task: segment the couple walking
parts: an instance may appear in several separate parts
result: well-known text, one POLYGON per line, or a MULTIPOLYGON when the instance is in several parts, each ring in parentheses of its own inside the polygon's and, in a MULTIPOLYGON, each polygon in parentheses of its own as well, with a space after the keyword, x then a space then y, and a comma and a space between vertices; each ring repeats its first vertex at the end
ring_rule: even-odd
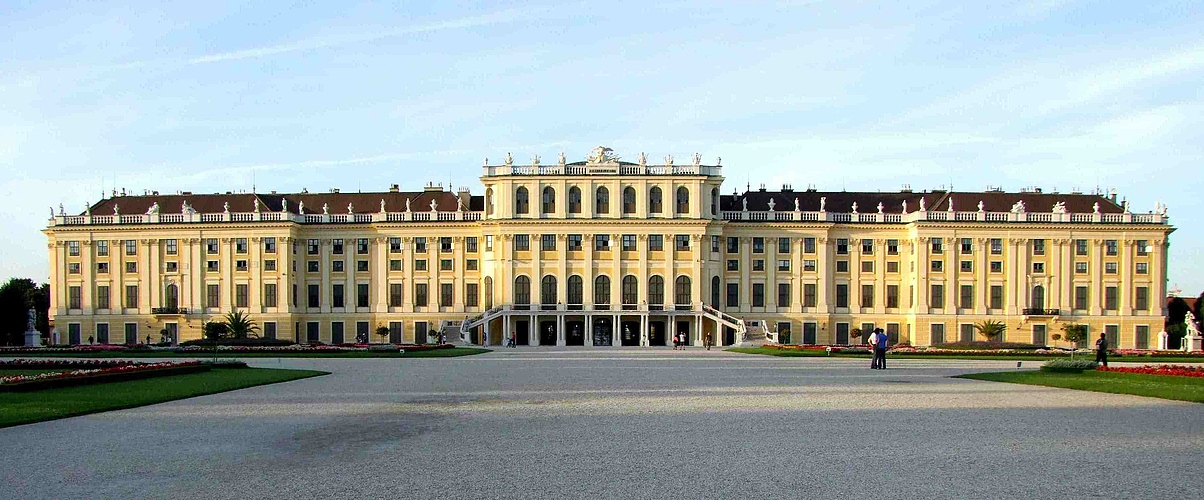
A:
POLYGON ((872 354, 871 369, 886 369, 886 351, 888 347, 889 341, 888 337, 881 328, 876 328, 869 336, 868 341, 872 350, 872 354))

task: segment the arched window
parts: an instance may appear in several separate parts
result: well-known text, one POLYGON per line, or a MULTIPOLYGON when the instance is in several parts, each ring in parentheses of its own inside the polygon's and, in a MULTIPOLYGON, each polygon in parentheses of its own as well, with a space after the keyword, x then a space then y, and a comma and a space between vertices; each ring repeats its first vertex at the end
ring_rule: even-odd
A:
POLYGON ((526 276, 519 276, 515 279, 514 294, 514 303, 516 304, 525 305, 530 304, 530 279, 526 276))
POLYGON ((170 284, 166 286, 164 302, 165 306, 169 308, 177 308, 179 303, 178 287, 174 284, 170 284))
POLYGON ((1032 290, 1032 295, 1030 303, 1030 307, 1033 309, 1044 309, 1045 302, 1044 298, 1044 287, 1041 285, 1035 285, 1032 290))
POLYGON ((611 293, 610 289, 611 285, 611 281, 609 277, 605 275, 600 275, 595 278, 594 293, 594 304, 601 305, 609 305, 610 301, 611 293))
POLYGON ((629 186, 623 189, 623 214, 634 214, 636 210, 636 196, 635 189, 629 186))
POLYGON ((655 186, 651 188, 649 195, 649 212, 658 214, 662 212, 662 190, 658 187, 655 186))
POLYGON ((684 186, 682 186, 677 189, 676 200, 677 214, 685 214, 689 212, 689 190, 684 186))
POLYGON ((658 275, 655 275, 649 278, 648 293, 648 304, 653 305, 660 306, 664 304, 664 278, 658 275))
POLYGON ((691 279, 685 275, 681 275, 675 279, 675 304, 680 305, 688 305, 692 303, 691 279))
POLYGON ((489 216, 493 215, 493 192, 492 188, 487 188, 485 196, 485 205, 486 215, 489 216))
POLYGON ((567 303, 573 305, 579 305, 583 304, 583 280, 581 276, 577 275, 573 275, 568 278, 567 285, 567 303))
POLYGON ((603 186, 597 189, 596 204, 595 214, 609 214, 609 190, 603 186))
POLYGON ((721 293, 720 289, 721 285, 720 279, 717 275, 711 279, 711 302, 710 306, 714 308, 718 308, 720 303, 720 299, 721 293))
POLYGON ((549 274, 543 277, 541 283, 541 304, 548 305, 557 303, 557 281, 555 276, 549 274))
POLYGON ((485 277, 484 284, 484 304, 486 309, 489 309, 493 307, 493 281, 491 277, 485 277))
POLYGON ((718 188, 713 188, 711 192, 711 216, 717 216, 720 202, 719 192, 718 188))
POLYGON ((578 214, 582 212, 581 195, 581 191, 578 187, 574 186, 569 188, 568 197, 568 212, 571 213, 578 214))
POLYGON ((519 187, 516 192, 515 203, 515 212, 518 214, 525 214, 529 213, 529 197, 528 190, 524 187, 519 187))
POLYGON ((543 189, 542 196, 542 213, 549 214, 556 212, 555 191, 551 186, 547 186, 543 189))
POLYGON ((622 281, 621 295, 622 305, 633 305, 637 304, 638 298, 638 279, 633 275, 626 275, 622 281))

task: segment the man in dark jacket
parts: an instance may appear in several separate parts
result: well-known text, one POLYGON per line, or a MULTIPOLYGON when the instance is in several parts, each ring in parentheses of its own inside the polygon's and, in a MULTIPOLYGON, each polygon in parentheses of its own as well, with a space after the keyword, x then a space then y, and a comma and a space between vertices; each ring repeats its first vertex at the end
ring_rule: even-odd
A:
POLYGON ((1096 362, 1106 367, 1107 365, 1107 355, 1108 343, 1105 333, 1101 333, 1099 338, 1096 343, 1096 362))

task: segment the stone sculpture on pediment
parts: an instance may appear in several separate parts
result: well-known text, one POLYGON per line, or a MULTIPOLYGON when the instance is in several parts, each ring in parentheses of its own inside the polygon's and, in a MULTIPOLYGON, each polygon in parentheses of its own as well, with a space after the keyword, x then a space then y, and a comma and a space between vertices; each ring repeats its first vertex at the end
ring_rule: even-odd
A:
POLYGON ((1051 209, 1051 213, 1064 214, 1066 213, 1066 207, 1064 201, 1057 201, 1051 209))
POLYGON ((826 197, 821 196, 820 200, 820 204, 819 211, 821 212, 825 212, 826 210, 826 197))
POLYGON ((156 200, 147 210, 146 214, 151 215, 156 215, 160 213, 160 206, 156 200))
POLYGON ((119 209, 119 205, 115 204, 113 210, 114 216, 119 216, 120 214, 119 209))
POLYGON ((323 215, 329 215, 329 208, 328 203, 324 203, 322 209, 323 215))
POLYGON ((260 212, 260 203, 257 197, 253 201, 253 210, 256 214, 260 212))
POLYGON ((304 214, 305 210, 305 205, 303 200, 299 202, 298 213, 299 214, 304 214))
POLYGON ((772 198, 768 201, 768 206, 770 212, 775 211, 776 201, 772 198))
POLYGON ((919 203, 919 211, 924 212, 922 211, 926 211, 926 198, 922 197, 921 196, 919 203))
POLYGON ((438 211, 437 210, 437 200, 432 199, 429 205, 432 212, 438 211))

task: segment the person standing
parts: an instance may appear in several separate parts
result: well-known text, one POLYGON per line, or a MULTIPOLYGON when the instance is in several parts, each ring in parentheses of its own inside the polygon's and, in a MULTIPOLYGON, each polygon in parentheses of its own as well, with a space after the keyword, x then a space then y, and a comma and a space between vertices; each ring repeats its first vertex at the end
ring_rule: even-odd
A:
POLYGON ((1101 333, 1099 338, 1096 342, 1096 357, 1095 361, 1105 367, 1107 367, 1107 355, 1108 343, 1105 333, 1101 333))
POLYGON ((712 335, 710 332, 706 332, 704 336, 704 344, 707 350, 709 351, 711 347, 712 339, 712 335))
POLYGON ((889 342, 889 338, 885 332, 880 328, 875 330, 875 337, 877 337, 876 350, 876 355, 878 358, 878 369, 886 369, 886 353, 889 342))
POLYGON ((878 369, 879 367, 878 363, 879 359, 878 350, 878 337, 876 334, 877 330, 875 330, 868 335, 866 340, 869 344, 871 352, 871 369, 878 369))

